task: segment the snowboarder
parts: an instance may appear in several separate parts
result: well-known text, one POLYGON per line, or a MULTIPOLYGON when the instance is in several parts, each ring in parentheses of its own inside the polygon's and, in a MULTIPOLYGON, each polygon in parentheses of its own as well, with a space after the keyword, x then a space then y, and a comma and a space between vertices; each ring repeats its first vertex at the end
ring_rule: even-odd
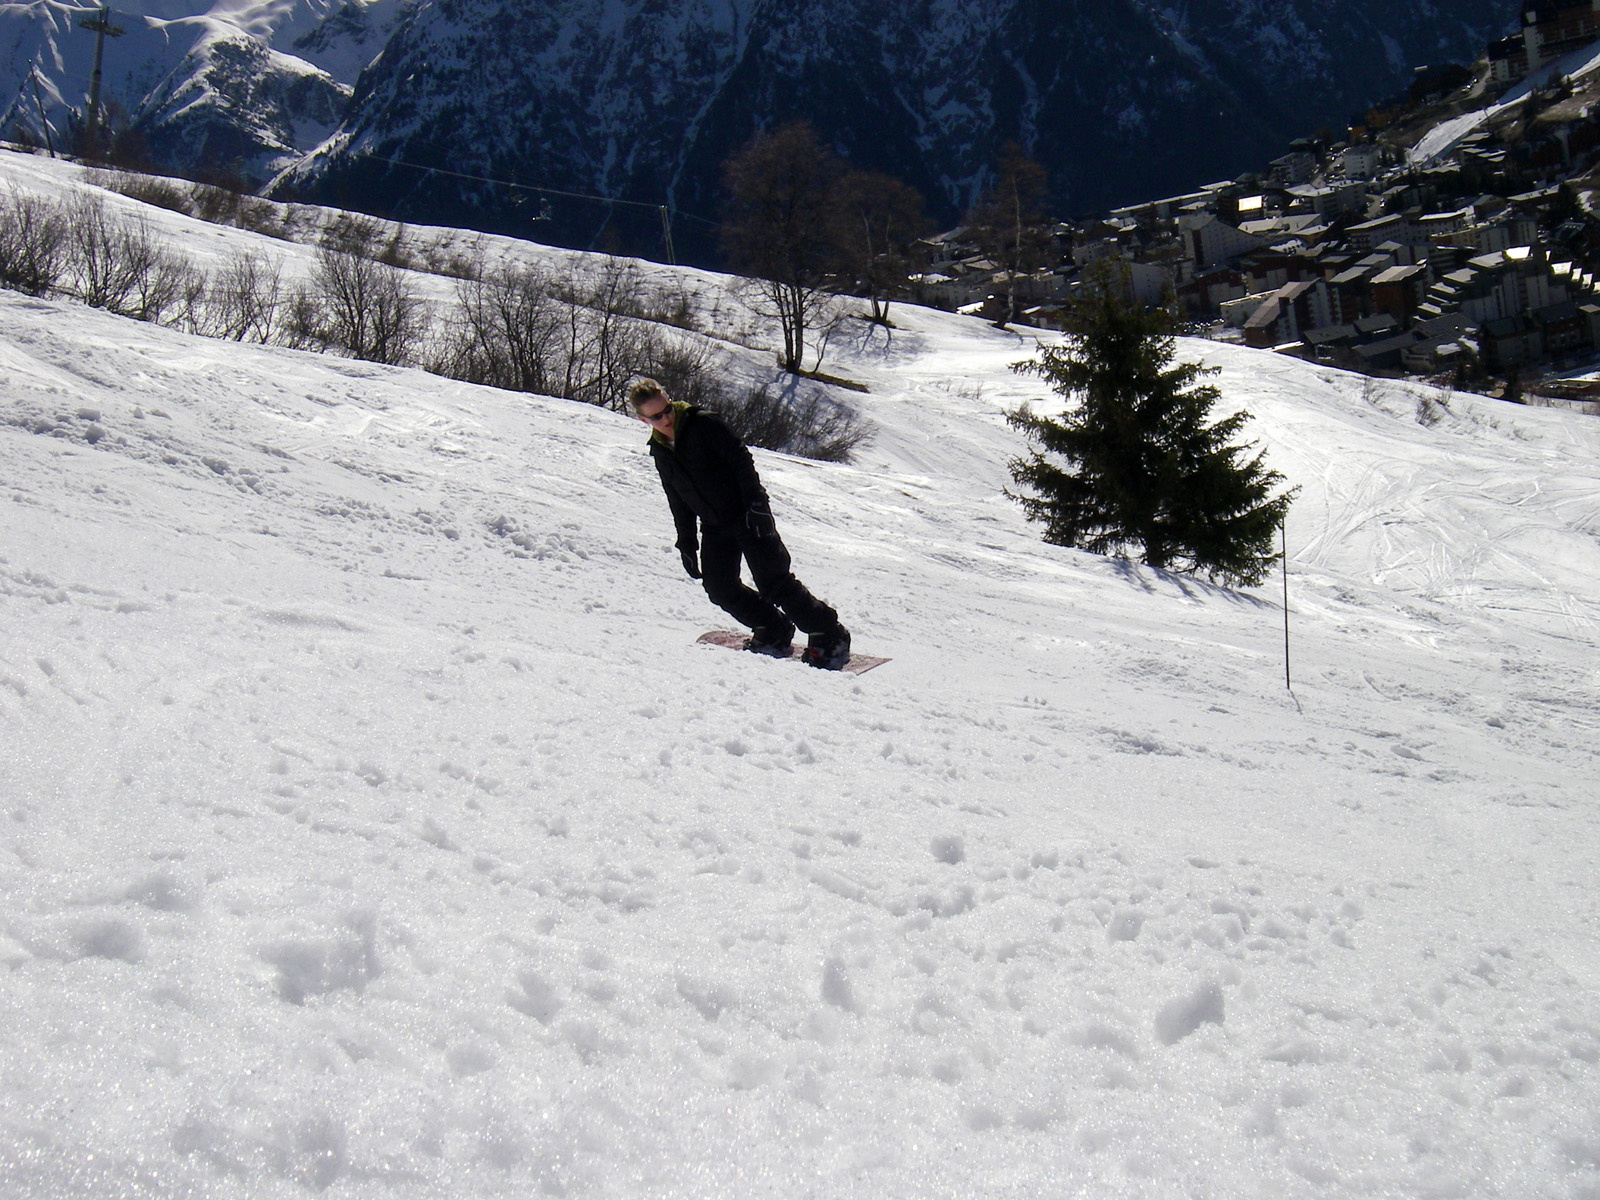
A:
POLYGON ((673 401, 659 382, 644 377, 631 384, 626 397, 634 413, 652 428, 649 446, 671 510, 683 566, 691 578, 701 580, 708 598, 752 631, 745 649, 778 657, 790 656, 796 627, 809 634, 804 659, 813 666, 837 670, 850 660, 850 637, 834 609, 811 594, 792 572, 790 555, 778 535, 769 502, 748 449, 718 416, 685 402, 673 401), (747 587, 740 578, 741 558, 748 567, 756 588, 747 587))

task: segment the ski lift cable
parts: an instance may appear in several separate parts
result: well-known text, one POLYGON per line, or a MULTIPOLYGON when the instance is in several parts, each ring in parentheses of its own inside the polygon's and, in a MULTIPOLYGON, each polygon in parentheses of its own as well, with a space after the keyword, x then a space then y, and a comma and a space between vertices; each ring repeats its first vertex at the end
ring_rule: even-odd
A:
MULTIPOLYGON (((428 166, 377 154, 363 155, 369 160, 462 179, 493 184, 523 191, 566 198, 649 209, 658 212, 669 207, 661 204, 580 193, 549 187, 519 183, 509 180, 433 166, 428 166)), ((673 216, 698 222, 713 228, 720 228, 720 223, 674 209, 669 209, 673 216)))

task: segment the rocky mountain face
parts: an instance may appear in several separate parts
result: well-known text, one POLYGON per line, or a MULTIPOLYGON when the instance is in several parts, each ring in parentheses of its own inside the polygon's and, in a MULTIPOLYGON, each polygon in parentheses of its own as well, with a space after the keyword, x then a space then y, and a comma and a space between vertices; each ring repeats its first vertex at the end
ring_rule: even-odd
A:
MULTIPOLYGON (((332 134, 343 117, 360 71, 379 52, 395 20, 401 0, 121 0, 112 4, 110 23, 119 33, 104 48, 102 102, 115 129, 134 132, 141 155, 155 168, 196 175, 237 170, 261 182, 294 163, 332 134)), ((64 145, 85 115, 97 37, 83 25, 99 7, 53 0, 0 0, 0 104, 0 135, 64 145)))
POLYGON ((1267 162, 1296 135, 1336 126, 1405 83, 1413 66, 1445 59, 1470 59, 1516 15, 1506 0, 896 0, 551 0, 534 7, 502 0, 420 0, 361 79, 339 133, 292 174, 293 185, 308 195, 354 203, 382 200, 391 211, 415 219, 463 219, 516 233, 661 252, 657 204, 675 210, 677 246, 703 258, 719 208, 720 164, 758 130, 804 116, 851 162, 896 174, 922 189, 937 217, 954 221, 982 188, 1000 144, 1014 138, 1049 168, 1058 212, 1078 212, 1181 190, 1267 162), (615 206, 473 181, 464 174, 637 202, 615 206))
MULTIPOLYGON (((666 247, 659 207, 670 208, 679 258, 706 260, 714 247, 722 162, 759 130, 804 116, 852 163, 894 173, 921 189, 937 219, 953 222, 983 188, 999 146, 1013 138, 1050 170, 1056 210, 1065 215, 1187 189, 1267 162, 1295 136, 1342 125, 1368 104, 1402 87, 1416 64, 1473 57, 1517 15, 1512 0, 545 0, 123 0, 146 8, 114 56, 120 73, 107 79, 159 155, 180 168, 235 155, 258 171, 286 167, 277 191, 418 220, 471 224, 553 241, 661 254, 666 247)), ((0 40, 21 25, 57 24, 53 38, 34 38, 36 63, 70 45, 64 69, 49 75, 64 104, 80 94, 92 41, 57 0, 0 1, 0 40)), ((7 63, 23 103, 29 54, 12 52, 7 63)))

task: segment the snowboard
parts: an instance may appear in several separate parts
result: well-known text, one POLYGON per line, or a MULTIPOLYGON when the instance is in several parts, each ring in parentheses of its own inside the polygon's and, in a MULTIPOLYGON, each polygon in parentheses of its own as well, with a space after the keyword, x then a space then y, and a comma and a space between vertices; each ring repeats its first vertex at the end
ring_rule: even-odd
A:
MULTIPOLYGON (((749 636, 747 632, 719 630, 704 633, 697 638, 697 642, 743 651, 749 636)), ((852 653, 848 662, 839 671, 858 675, 890 661, 888 658, 863 655, 852 653)), ((796 642, 787 658, 792 661, 801 661, 804 645, 796 642)))

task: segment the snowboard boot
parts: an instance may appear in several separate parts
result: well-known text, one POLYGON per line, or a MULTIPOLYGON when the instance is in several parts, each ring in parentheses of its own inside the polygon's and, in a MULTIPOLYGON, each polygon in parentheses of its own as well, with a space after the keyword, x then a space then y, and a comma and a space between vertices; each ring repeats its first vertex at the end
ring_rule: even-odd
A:
POLYGON ((778 658, 788 658, 792 652, 792 641, 795 631, 795 625, 786 621, 782 626, 758 626, 753 629, 750 637, 745 644, 745 650, 778 658))
POLYGON ((832 630, 809 635, 807 647, 802 656, 807 664, 821 669, 836 670, 842 669, 850 660, 851 636, 842 625, 836 625, 832 630))

